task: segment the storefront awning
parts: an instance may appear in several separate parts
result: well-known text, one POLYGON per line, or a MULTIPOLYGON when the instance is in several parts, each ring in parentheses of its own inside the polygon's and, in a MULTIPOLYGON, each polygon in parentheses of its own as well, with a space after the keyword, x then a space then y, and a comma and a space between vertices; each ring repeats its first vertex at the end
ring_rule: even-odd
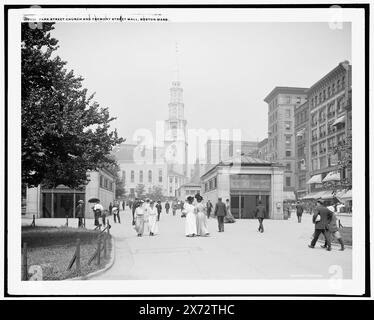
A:
POLYGON ((319 175, 315 175, 310 178, 307 182, 307 184, 311 184, 320 183, 318 184, 322 183, 322 178, 321 174, 317 174, 319 175))
POLYGON ((341 190, 343 191, 339 191, 336 195, 336 197, 339 201, 343 201, 352 200, 352 190, 341 190))
POLYGON ((330 171, 322 181, 324 182, 333 181, 340 181, 340 173, 337 171, 331 171, 331 173, 330 171))
POLYGON ((283 194, 283 201, 295 201, 296 199, 294 192, 290 191, 284 191, 283 194))
POLYGON ((335 120, 332 125, 334 126, 340 124, 340 123, 344 123, 345 121, 345 117, 346 119, 345 115, 344 115, 340 117, 335 120))
POLYGON ((316 192, 310 193, 301 198, 302 200, 313 199, 317 199, 321 198, 321 196, 324 191, 319 191, 321 192, 316 192))
POLYGON ((319 195, 321 199, 325 200, 329 199, 333 199, 334 198, 333 194, 334 193, 330 190, 326 191, 321 192, 321 194, 319 195))

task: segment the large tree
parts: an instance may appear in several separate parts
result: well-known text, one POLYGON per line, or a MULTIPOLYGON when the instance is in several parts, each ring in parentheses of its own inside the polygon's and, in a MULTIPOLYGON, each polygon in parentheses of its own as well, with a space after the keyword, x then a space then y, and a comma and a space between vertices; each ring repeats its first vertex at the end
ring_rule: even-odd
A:
POLYGON ((118 136, 116 131, 110 131, 110 122, 115 119, 110 116, 107 108, 101 108, 93 99, 93 95, 88 96, 87 91, 82 85, 83 78, 75 76, 73 71, 69 71, 65 68, 66 62, 62 61, 56 54, 58 41, 51 37, 51 32, 54 28, 52 23, 43 23, 41 28, 30 28, 28 23, 23 23, 22 28, 22 147, 22 182, 30 186, 36 186, 42 183, 50 187, 62 184, 72 188, 78 188, 88 182, 86 172, 113 164, 114 160, 110 155, 112 148, 124 140, 118 136))

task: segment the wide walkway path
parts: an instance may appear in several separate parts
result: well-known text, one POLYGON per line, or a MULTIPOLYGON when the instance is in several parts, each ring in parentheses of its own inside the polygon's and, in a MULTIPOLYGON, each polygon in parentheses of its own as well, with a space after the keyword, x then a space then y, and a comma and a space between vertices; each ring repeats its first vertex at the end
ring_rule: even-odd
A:
MULTIPOLYGON (((315 249, 308 248, 314 228, 310 215, 304 215, 302 224, 297 224, 295 215, 289 220, 264 220, 265 232, 262 234, 257 231, 257 220, 238 220, 233 224, 225 224, 225 232, 220 234, 217 230, 217 221, 209 218, 209 225, 210 237, 188 238, 184 236, 184 218, 180 218, 180 213, 175 216, 162 212, 159 224, 160 234, 153 237, 145 235, 139 239, 131 224, 132 217, 130 211, 127 207, 121 214, 122 224, 115 224, 112 217, 109 218, 112 225, 112 234, 115 239, 115 263, 109 270, 95 278, 95 280, 109 280, 120 279, 124 280, 197 279, 319 279, 332 277, 329 271, 330 266, 335 265, 341 266, 343 271, 343 278, 352 278, 352 250, 348 248, 342 252, 333 247, 333 251, 328 252, 317 245, 315 249)), ((349 225, 349 218, 342 224, 349 225)))

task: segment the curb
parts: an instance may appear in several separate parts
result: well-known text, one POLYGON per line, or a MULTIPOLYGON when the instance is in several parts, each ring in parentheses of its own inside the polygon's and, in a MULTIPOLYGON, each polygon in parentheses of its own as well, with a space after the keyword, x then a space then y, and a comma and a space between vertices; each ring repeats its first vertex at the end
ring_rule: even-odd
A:
POLYGON ((115 260, 115 243, 114 238, 115 237, 111 236, 111 243, 112 247, 110 260, 107 265, 103 268, 99 270, 93 272, 83 276, 67 279, 65 280, 89 280, 89 279, 105 272, 110 269, 113 265, 115 260))

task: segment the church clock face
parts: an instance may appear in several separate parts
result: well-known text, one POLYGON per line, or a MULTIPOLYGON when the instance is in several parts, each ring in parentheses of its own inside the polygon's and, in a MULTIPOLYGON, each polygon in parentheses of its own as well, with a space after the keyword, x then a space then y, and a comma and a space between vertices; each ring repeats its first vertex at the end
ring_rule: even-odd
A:
POLYGON ((165 153, 165 157, 167 161, 167 162, 176 163, 178 162, 178 147, 176 143, 171 143, 166 149, 165 153))

